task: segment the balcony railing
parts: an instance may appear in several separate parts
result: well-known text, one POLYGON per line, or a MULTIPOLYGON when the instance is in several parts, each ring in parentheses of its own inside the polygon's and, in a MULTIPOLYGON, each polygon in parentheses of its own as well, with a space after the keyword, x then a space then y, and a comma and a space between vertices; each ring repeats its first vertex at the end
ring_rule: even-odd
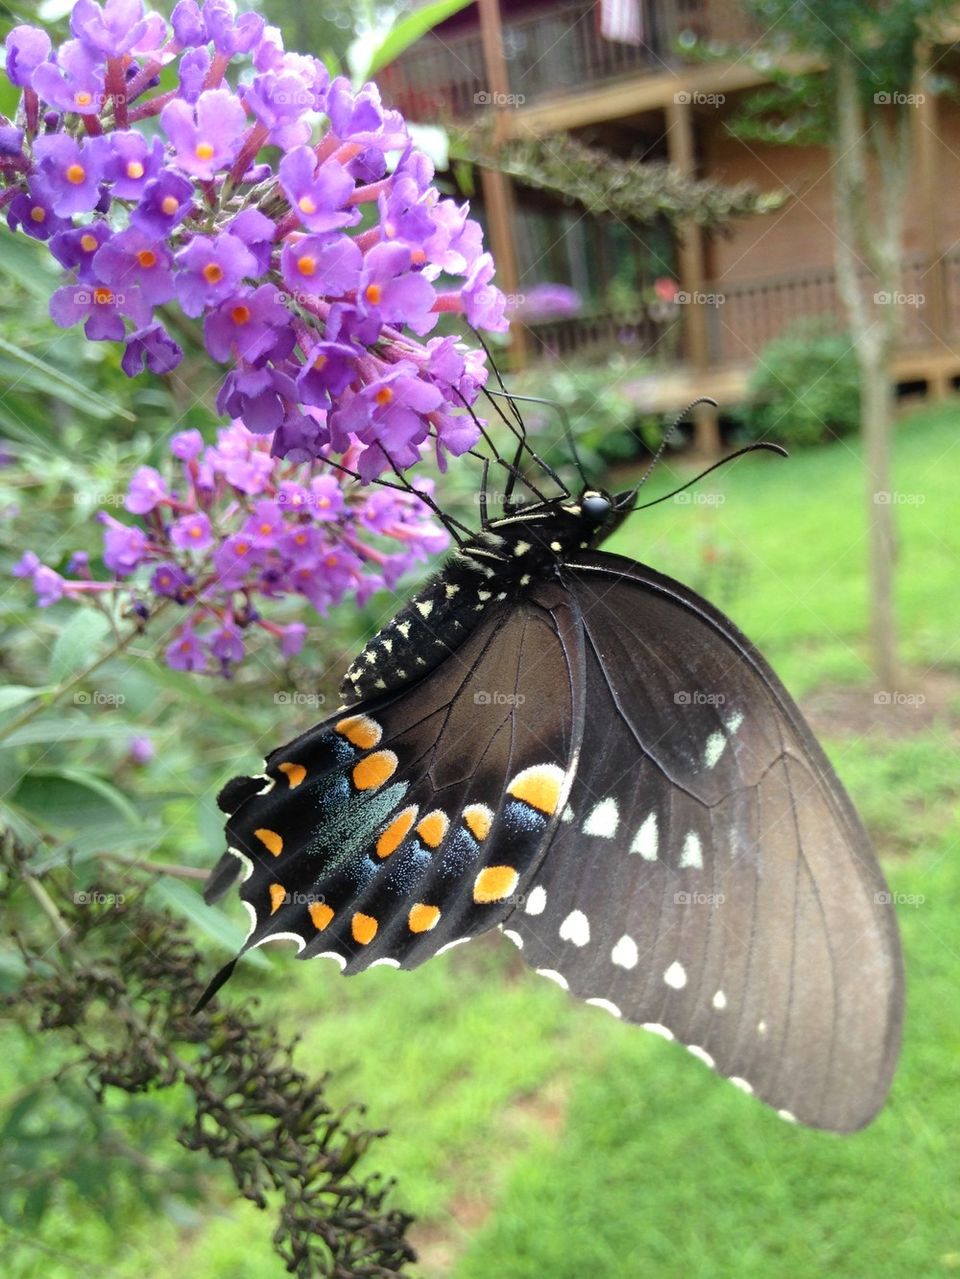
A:
MULTIPOLYGON (((620 78, 663 71, 682 62, 682 43, 701 40, 741 46, 759 36, 735 0, 648 0, 643 6, 643 44, 635 45, 608 40, 600 35, 597 5, 586 0, 571 0, 557 5, 536 9, 515 18, 504 17, 503 42, 512 105, 522 105, 620 78)), ((378 76, 387 101, 414 120, 425 122, 470 116, 491 103, 479 29, 475 26, 449 35, 433 33, 424 37, 378 76)))

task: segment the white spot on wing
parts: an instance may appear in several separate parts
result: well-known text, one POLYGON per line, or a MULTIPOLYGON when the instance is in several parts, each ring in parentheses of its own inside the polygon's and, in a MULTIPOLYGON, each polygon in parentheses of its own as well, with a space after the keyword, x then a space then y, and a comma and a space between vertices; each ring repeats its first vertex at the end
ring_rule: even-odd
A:
POLYGON ((463 937, 447 943, 438 949, 436 953, 438 955, 445 953, 455 947, 464 944, 471 939, 468 937, 463 937))
POLYGON ((714 768, 720 759, 727 745, 727 739, 724 733, 718 731, 713 733, 708 737, 705 750, 704 760, 705 766, 709 769, 714 768))
POLYGON ((715 1065, 715 1061, 711 1054, 701 1047, 697 1045, 686 1045, 687 1051, 712 1069, 715 1065))
POLYGON ((530 544, 521 540, 515 543, 513 552, 515 556, 521 556, 530 550, 530 544))
POLYGON ((582 911, 574 910, 567 915, 560 926, 559 935, 562 940, 570 942, 579 947, 585 946, 590 941, 590 931, 589 922, 586 916, 582 911))
POLYGON ((618 1006, 611 1001, 606 999, 597 997, 598 998, 590 998, 585 1001, 588 1005, 603 1009, 615 1017, 622 1018, 622 1013, 618 1006))
POLYGON ((665 971, 663 977, 666 984, 674 989, 679 990, 685 987, 688 979, 686 971, 683 966, 679 961, 674 961, 665 971))
POLYGON ((540 915, 544 910, 546 905, 547 897, 546 890, 541 886, 537 886, 531 889, 527 896, 525 906, 525 912, 530 915, 540 915))
POLYGON ((690 831, 686 835, 681 852, 679 863, 680 868, 701 869, 703 865, 701 841, 696 832, 690 831))
POLYGON ((747 1081, 741 1077, 733 1076, 729 1076, 729 1082, 737 1088, 748 1094, 752 1094, 754 1090, 752 1085, 747 1081))
POLYGON ((390 957, 382 957, 372 962, 369 966, 371 968, 382 966, 396 969, 400 969, 400 961, 390 957))
POLYGON ((268 794, 273 788, 275 784, 275 779, 266 774, 256 775, 254 780, 258 780, 261 776, 264 780, 264 786, 259 789, 256 793, 259 797, 268 794))
POLYGON ((796 1117, 792 1113, 785 1109, 779 1109, 777 1112, 778 1116, 786 1122, 793 1124, 798 1122, 796 1117))
POLYGON ((757 1033, 762 1036, 766 1034, 768 1029, 766 1021, 761 1019, 757 1025, 757 1033))
POLYGON ((242 904, 246 909, 250 918, 250 924, 246 936, 244 940, 247 941, 256 929, 258 921, 257 913, 253 904, 242 898, 242 904))
POLYGON ((630 847, 630 853, 637 853, 645 860, 652 861, 657 860, 658 846, 658 822, 656 812, 651 812, 640 826, 630 847))
POLYGON ((583 833, 606 838, 612 838, 616 833, 619 822, 619 813, 615 799, 610 796, 597 803, 592 810, 583 825, 583 833))
POLYGON ((735 711, 725 722, 725 726, 729 734, 735 734, 743 723, 744 717, 740 711, 735 711))
POLYGON ((555 970, 546 968, 538 968, 534 971, 539 975, 552 981, 565 990, 569 990, 568 982, 564 976, 555 970))
POLYGON ((325 958, 333 960, 342 971, 346 966, 347 961, 345 957, 333 951, 320 952, 315 958, 325 958))
POLYGON ((561 822, 568 823, 573 821, 574 816, 572 808, 568 805, 564 809, 561 818, 561 822))
POLYGON ((503 929, 502 931, 504 936, 508 939, 519 949, 523 949, 523 938, 516 931, 509 929, 503 929))
POLYGON ((611 959, 614 964, 629 970, 637 966, 639 957, 638 948, 633 938, 628 935, 624 935, 620 938, 611 951, 611 959))
POLYGON ((717 990, 712 999, 712 1007, 717 1010, 724 1010, 727 1006, 727 998, 723 990, 717 990))
POLYGON ((658 1023, 643 1023, 641 1028, 668 1041, 672 1041, 675 1037, 672 1031, 667 1027, 658 1023))

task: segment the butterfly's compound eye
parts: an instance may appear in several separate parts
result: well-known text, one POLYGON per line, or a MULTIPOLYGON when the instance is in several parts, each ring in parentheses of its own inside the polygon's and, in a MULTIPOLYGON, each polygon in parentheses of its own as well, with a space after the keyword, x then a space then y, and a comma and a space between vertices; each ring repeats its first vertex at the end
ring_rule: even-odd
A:
POLYGON ((601 492, 589 491, 583 494, 581 501, 582 514, 590 521, 599 524, 603 522, 609 514, 612 508, 612 504, 609 498, 601 492))

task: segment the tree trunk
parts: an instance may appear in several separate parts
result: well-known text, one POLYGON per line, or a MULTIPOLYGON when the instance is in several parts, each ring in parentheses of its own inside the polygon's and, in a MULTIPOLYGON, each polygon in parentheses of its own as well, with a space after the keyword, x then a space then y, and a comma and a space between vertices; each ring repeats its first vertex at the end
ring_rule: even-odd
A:
POLYGON ((895 534, 893 514, 895 502, 890 480, 890 443, 894 414, 894 397, 889 374, 889 350, 884 349, 885 344, 867 341, 858 348, 861 400, 861 425, 867 481, 867 509, 869 556, 869 591, 871 663, 875 680, 884 691, 891 692, 896 688, 896 635, 893 593, 895 534))

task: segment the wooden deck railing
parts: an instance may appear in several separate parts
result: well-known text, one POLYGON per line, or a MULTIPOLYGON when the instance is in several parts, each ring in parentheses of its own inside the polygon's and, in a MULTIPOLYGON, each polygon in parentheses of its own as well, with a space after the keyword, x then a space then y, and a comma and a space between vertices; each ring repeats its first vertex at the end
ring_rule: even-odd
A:
MULTIPOLYGON (((736 0, 646 0, 643 6, 643 44, 633 46, 601 37, 596 4, 586 0, 566 0, 558 5, 535 9, 524 15, 503 18, 503 40, 511 100, 507 105, 517 106, 618 78, 663 71, 683 61, 683 43, 697 39, 744 47, 759 35, 759 30, 750 24, 736 0)), ((449 35, 429 33, 377 76, 387 101, 415 121, 426 122, 471 116, 491 104, 478 26, 449 35)))

